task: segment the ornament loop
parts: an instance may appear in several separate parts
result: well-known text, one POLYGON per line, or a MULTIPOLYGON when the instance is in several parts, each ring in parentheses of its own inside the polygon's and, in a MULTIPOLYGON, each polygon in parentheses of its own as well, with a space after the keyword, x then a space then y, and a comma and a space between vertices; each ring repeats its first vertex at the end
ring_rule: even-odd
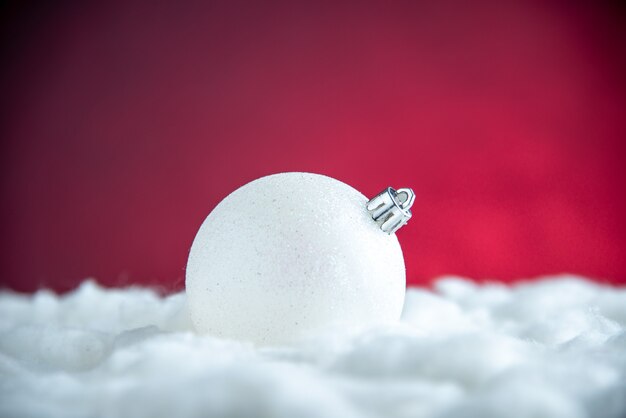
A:
POLYGON ((399 202, 402 209, 409 210, 413 204, 415 199, 415 195, 412 189, 406 188, 401 188, 396 191, 397 195, 397 199, 399 202))
POLYGON ((366 207, 373 220, 377 222, 381 229, 388 234, 394 233, 408 222, 412 215, 410 209, 414 202, 415 198, 414 192, 409 188, 401 188, 396 190, 391 187, 388 187, 368 202, 366 207))

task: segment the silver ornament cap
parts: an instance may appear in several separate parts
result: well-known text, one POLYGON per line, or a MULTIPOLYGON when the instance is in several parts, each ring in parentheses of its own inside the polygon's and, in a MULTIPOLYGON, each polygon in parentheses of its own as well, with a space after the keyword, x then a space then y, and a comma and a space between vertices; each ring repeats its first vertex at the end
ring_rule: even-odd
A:
POLYGON ((388 187, 366 203, 366 207, 375 222, 376 221, 382 230, 388 234, 394 233, 408 222, 412 215, 410 209, 413 204, 416 196, 411 188, 401 188, 396 190, 391 187, 388 187))

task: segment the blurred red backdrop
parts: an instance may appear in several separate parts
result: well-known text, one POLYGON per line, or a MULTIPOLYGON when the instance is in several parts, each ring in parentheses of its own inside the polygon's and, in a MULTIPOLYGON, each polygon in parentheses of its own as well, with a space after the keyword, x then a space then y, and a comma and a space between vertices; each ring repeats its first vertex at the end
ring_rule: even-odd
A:
POLYGON ((2 84, 1 286, 28 291, 44 286, 65 291, 91 275, 107 285, 148 284, 171 290, 183 287, 186 256, 197 229, 210 210, 233 189, 260 176, 283 171, 306 171, 331 175, 370 196, 386 186, 412 187, 418 195, 412 222, 398 233, 405 252, 409 284, 426 284, 438 275, 450 273, 505 281, 569 271, 616 283, 626 283, 626 204, 625 193, 626 85, 625 27, 622 10, 611 4, 572 5, 566 2, 349 2, 311 3, 223 2, 139 2, 111 1, 41 5, 22 3, 4 6, 2 84))

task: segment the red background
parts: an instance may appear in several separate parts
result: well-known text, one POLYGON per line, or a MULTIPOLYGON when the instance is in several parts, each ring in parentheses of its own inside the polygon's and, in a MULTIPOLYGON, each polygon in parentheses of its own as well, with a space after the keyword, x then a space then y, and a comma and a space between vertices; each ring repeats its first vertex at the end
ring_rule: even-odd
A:
POLYGON ((624 14, 612 4, 574 6, 569 2, 331 2, 327 3, 143 2, 112 1, 41 6, 18 2, 3 11, 2 109, 0 286, 29 291, 44 286, 64 291, 91 275, 107 285, 152 284, 171 290, 183 287, 186 257, 197 228, 213 207, 234 188, 263 175, 285 171, 309 171, 333 176, 372 196, 385 186, 411 187, 418 193, 412 222, 398 233, 404 249, 410 284, 426 284, 439 274, 451 273, 504 281, 570 271, 617 283, 626 284, 626 200, 624 196, 626 120, 624 14))

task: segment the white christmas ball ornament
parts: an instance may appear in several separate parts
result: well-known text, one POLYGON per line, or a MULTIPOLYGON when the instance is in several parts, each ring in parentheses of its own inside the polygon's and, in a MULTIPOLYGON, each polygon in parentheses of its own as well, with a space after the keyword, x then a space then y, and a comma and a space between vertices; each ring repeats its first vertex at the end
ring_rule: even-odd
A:
POLYGON ((394 231, 408 221, 413 197, 411 189, 387 189, 370 201, 355 189, 330 177, 306 173, 283 173, 260 178, 238 189, 223 200, 208 216, 197 233, 190 252, 186 274, 186 289, 190 316, 197 331, 227 338, 246 340, 261 344, 272 344, 290 342, 315 332, 331 329, 353 329, 397 320, 401 313, 405 292, 405 269, 402 251, 394 231))

